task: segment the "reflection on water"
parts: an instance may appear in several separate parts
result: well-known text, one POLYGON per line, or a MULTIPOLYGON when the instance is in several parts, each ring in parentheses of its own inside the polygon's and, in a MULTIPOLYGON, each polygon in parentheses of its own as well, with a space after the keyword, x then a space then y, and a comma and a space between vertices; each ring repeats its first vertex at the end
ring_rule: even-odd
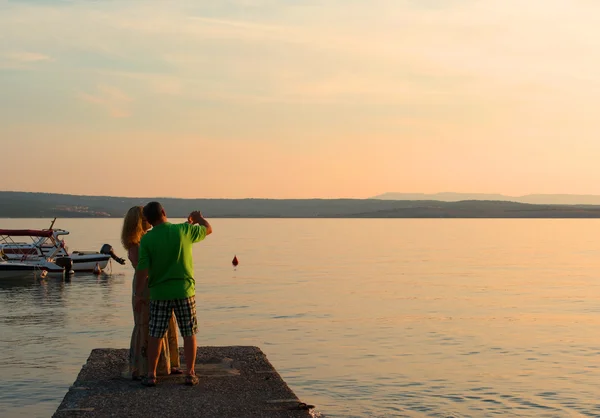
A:
MULTIPOLYGON (((213 220, 216 233, 195 247, 200 345, 259 345, 295 392, 306 402, 316 404, 326 417, 438 417, 525 416, 529 417, 600 416, 597 385, 600 362, 600 342, 596 332, 600 323, 600 243, 596 238, 596 220, 213 220), (230 266, 234 253, 241 262, 236 270, 230 266)), ((70 281, 52 279, 0 284, 0 410, 3 416, 51 416, 94 347, 128 348, 132 324, 131 303, 131 267, 114 265, 112 276, 77 275, 70 281)), ((63 220, 59 226, 71 230, 70 248, 95 249, 106 241, 118 249, 120 220, 63 220)), ((48 221, 2 220, 2 227, 43 227, 48 221)))
POLYGON ((79 275, 71 281, 59 279, 26 279, 21 285, 13 281, 0 284, 0 304, 3 314, 0 320, 2 359, 0 363, 0 406, 10 417, 27 411, 27 416, 49 416, 55 409, 84 363, 92 348, 104 346, 123 346, 127 331, 126 307, 117 289, 124 280, 123 274, 111 277, 79 275))

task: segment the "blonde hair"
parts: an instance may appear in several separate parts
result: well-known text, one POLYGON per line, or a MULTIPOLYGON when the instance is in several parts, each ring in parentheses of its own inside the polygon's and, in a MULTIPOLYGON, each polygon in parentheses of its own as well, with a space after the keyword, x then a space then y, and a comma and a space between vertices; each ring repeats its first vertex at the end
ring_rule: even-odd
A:
POLYGON ((141 238, 144 234, 147 228, 144 228, 144 224, 147 223, 143 215, 143 208, 140 206, 135 206, 130 208, 124 218, 121 236, 121 242, 124 248, 128 250, 132 247, 139 245, 141 238))

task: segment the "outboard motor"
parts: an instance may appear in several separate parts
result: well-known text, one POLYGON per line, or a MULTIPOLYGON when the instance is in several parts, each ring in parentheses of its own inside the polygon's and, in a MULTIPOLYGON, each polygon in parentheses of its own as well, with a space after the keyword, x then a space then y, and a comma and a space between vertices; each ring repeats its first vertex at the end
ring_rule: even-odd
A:
POLYGON ((113 260, 122 265, 126 265, 126 260, 122 258, 116 256, 111 245, 107 244, 104 244, 101 249, 100 252, 101 254, 110 255, 113 260))
POLYGON ((64 268, 65 272, 66 275, 70 275, 74 274, 73 265, 73 261, 70 257, 66 257, 60 256, 62 257, 56 257, 53 263, 60 267, 64 268))

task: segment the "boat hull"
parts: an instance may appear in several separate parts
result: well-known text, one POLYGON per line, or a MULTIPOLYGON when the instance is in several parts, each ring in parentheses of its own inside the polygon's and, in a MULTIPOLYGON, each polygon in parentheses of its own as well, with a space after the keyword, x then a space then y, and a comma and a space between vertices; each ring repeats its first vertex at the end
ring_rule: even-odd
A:
POLYGON ((93 272, 97 264, 102 269, 106 268, 110 259, 110 255, 99 254, 80 254, 74 253, 69 256, 73 260, 73 265, 72 269, 76 272, 93 272))
MULTIPOLYGON (((110 255, 97 252, 74 252, 70 255, 65 251, 59 251, 56 257, 69 257, 73 262, 72 270, 75 272, 92 272, 96 266, 96 263, 102 269, 106 268, 111 257, 110 255)), ((29 249, 25 247, 13 245, 14 246, 4 246, 3 250, 6 258, 9 260, 17 262, 26 259, 30 260, 41 259, 41 256, 35 254, 33 249, 29 249)), ((50 255, 50 251, 45 246, 42 250, 43 257, 50 255)))
POLYGON ((55 276, 64 276, 64 269, 49 263, 28 263, 6 262, 0 262, 0 279, 4 279, 25 278, 39 276, 45 271, 50 275, 55 276))

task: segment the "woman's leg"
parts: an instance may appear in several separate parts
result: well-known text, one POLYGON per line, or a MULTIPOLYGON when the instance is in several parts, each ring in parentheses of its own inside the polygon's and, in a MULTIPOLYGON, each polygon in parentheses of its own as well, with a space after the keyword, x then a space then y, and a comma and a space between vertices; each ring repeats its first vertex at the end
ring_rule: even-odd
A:
POLYGON ((178 342, 177 324, 176 319, 174 314, 172 314, 167 335, 168 337, 168 343, 170 355, 170 363, 173 374, 174 370, 172 369, 179 370, 180 368, 180 360, 178 342))
MULTIPOLYGON (((134 308, 135 300, 133 293, 132 294, 132 306, 134 325, 131 336, 129 358, 129 373, 133 379, 139 378, 147 372, 145 359, 147 346, 147 339, 144 334, 144 323, 146 323, 146 334, 147 332, 147 321, 144 320, 144 312, 136 312, 134 308)), ((133 288, 135 292, 135 277, 132 284, 133 288)))
POLYGON ((171 363, 170 356, 171 358, 170 348, 168 342, 168 331, 161 340, 160 338, 159 344, 162 348, 160 350, 158 361, 157 371, 157 375, 164 376, 168 375, 172 373, 171 367, 171 363))

